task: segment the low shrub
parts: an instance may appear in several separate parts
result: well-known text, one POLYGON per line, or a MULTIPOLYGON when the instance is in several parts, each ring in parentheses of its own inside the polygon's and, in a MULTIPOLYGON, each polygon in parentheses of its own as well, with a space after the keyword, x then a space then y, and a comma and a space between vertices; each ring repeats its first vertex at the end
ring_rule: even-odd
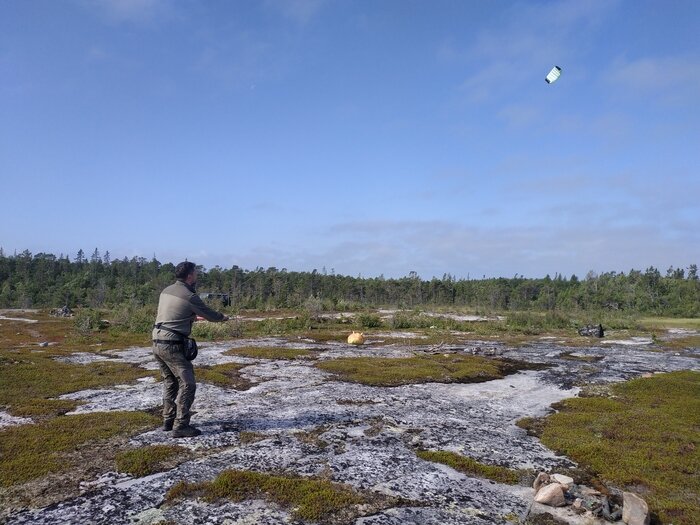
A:
POLYGON ((383 323, 381 317, 377 314, 364 312, 358 314, 355 319, 356 325, 360 328, 377 328, 381 327, 383 323))
POLYGON ((192 329, 191 336, 198 340, 214 341, 230 339, 240 337, 242 333, 242 327, 240 321, 233 319, 225 322, 218 322, 198 321, 193 324, 192 329))
POLYGON ((150 333, 153 328, 156 316, 156 307, 153 305, 141 306, 129 303, 117 307, 112 313, 110 317, 111 325, 113 330, 121 330, 133 333, 150 333))

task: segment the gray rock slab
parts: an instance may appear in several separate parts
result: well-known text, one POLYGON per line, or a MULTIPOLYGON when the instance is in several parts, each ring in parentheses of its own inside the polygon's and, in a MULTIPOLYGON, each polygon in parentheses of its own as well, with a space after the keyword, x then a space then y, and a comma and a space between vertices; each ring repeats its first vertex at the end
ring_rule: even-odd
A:
MULTIPOLYGON (((546 415, 552 402, 577 395, 576 385, 586 381, 603 383, 631 378, 650 372, 700 368, 699 351, 659 352, 621 345, 563 348, 546 341, 516 349, 495 343, 451 348, 451 351, 470 353, 492 352, 510 358, 551 365, 547 369, 521 372, 498 380, 474 384, 448 384, 430 383, 387 388, 343 382, 313 366, 314 360, 346 356, 400 357, 431 349, 427 347, 373 344, 356 347, 338 342, 323 343, 263 337, 203 345, 194 367, 232 362, 244 364, 240 374, 256 384, 245 392, 199 383, 192 422, 204 431, 200 437, 175 440, 159 429, 132 438, 132 446, 176 443, 195 451, 195 457, 166 472, 137 479, 121 474, 108 474, 85 486, 83 495, 46 508, 14 513, 8 523, 143 523, 162 512, 166 519, 181 523, 303 523, 291 517, 290 510, 262 500, 210 504, 190 499, 163 506, 165 493, 178 481, 209 481, 226 469, 289 473, 304 476, 322 475, 357 488, 402 497, 417 504, 389 509, 357 519, 356 524, 460 524, 505 523, 527 511, 534 491, 470 477, 443 465, 422 460, 416 456, 416 448, 450 450, 490 464, 544 470, 574 465, 568 458, 557 456, 514 424, 520 417, 546 415), (228 349, 244 346, 273 346, 314 349, 314 358, 290 361, 257 359, 223 355, 228 349), (257 432, 262 440, 241 442, 241 432, 257 432), (565 353, 576 352, 576 360, 565 353)), ((85 402, 75 412, 149 409, 160 405, 160 384, 149 378, 127 385, 82 391, 64 397, 85 402)), ((132 363, 147 369, 157 368, 149 347, 106 352, 114 360, 132 363)))

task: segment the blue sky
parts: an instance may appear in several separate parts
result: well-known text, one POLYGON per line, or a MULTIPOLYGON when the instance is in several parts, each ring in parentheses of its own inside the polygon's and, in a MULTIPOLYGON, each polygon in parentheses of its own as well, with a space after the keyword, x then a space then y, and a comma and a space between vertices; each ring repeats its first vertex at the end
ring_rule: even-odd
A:
POLYGON ((459 277, 564 274, 687 266, 700 261, 700 5, 699 1, 577 1, 551 2, 277 0, 241 1, 145 0, 6 0, 0 3, 0 173, 3 199, 0 244, 5 252, 91 253, 96 248, 115 257, 154 256, 163 262, 187 259, 206 265, 331 270, 341 274, 396 277, 415 271, 425 279, 448 272, 459 277), (543 78, 554 64, 564 69, 560 81, 548 86, 543 78))

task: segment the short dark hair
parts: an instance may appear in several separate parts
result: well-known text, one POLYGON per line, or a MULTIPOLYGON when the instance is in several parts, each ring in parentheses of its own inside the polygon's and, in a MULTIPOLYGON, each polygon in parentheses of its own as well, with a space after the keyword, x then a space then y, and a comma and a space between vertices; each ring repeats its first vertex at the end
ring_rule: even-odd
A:
POLYGON ((176 267, 175 273, 176 278, 184 280, 192 273, 196 270, 196 266, 194 263, 187 261, 179 263, 176 267))

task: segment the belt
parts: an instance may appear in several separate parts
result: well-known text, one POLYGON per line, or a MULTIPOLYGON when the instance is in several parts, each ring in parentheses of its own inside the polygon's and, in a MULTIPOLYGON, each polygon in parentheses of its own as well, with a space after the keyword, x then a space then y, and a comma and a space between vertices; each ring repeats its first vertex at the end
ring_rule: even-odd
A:
POLYGON ((152 341, 154 342, 153 343, 163 344, 176 345, 182 345, 184 341, 170 340, 162 340, 156 339, 152 341))

